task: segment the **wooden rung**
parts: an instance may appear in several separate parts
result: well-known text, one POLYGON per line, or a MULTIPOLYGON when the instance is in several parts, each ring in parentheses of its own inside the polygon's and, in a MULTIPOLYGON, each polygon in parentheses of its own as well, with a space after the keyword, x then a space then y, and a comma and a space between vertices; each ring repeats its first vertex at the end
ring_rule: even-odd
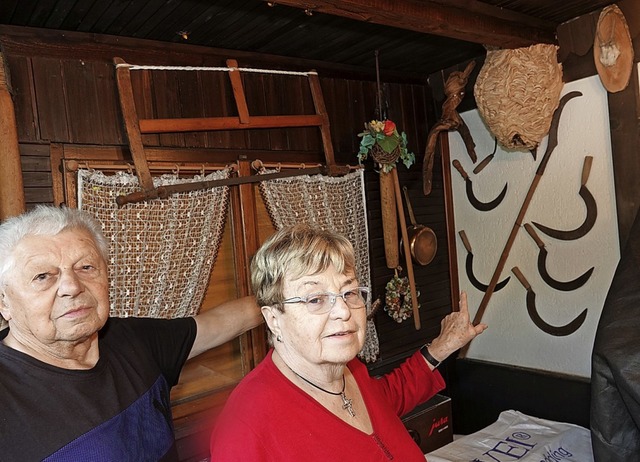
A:
POLYGON ((163 119, 139 119, 140 132, 144 134, 157 133, 183 132, 217 130, 232 130, 236 129, 305 127, 322 126, 323 122, 322 116, 318 115, 282 115, 278 116, 253 116, 246 122, 242 122, 241 118, 237 117, 191 118, 163 119))
POLYGON ((229 73, 233 93, 237 108, 238 109, 239 119, 242 124, 248 124, 250 120, 249 112, 240 73, 237 69, 238 65, 237 61, 229 58, 226 62, 229 68, 234 68, 229 73))
POLYGON ((320 83, 317 73, 311 72, 308 76, 312 97, 314 104, 316 113, 322 118, 322 122, 320 126, 321 135, 325 156, 326 163, 329 169, 330 170, 335 169, 336 165, 330 131, 330 123, 324 100, 320 83))
MULTIPOLYGON (((145 155, 144 148, 139 127, 139 122, 135 106, 133 92, 131 82, 130 71, 128 67, 124 66, 120 67, 116 67, 116 78, 121 108, 129 143, 130 149, 137 173, 141 186, 145 190, 152 190, 154 186, 145 155)), ((117 65, 126 63, 120 58, 115 58, 113 62, 117 65)))

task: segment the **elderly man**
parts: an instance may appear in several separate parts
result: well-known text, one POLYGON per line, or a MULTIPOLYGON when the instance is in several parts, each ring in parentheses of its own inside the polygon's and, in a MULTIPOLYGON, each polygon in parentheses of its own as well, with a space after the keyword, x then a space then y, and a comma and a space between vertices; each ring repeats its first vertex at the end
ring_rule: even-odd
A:
POLYGON ((39 206, 30 212, 0 224, 0 314, 8 321, 9 327, 0 332, 0 459, 14 461, 136 461, 177 460, 169 399, 170 388, 177 383, 181 368, 187 359, 225 342, 261 323, 260 312, 252 296, 226 303, 195 317, 170 320, 127 318, 109 318, 109 302, 107 264, 108 245, 97 222, 87 214, 76 209, 39 206))

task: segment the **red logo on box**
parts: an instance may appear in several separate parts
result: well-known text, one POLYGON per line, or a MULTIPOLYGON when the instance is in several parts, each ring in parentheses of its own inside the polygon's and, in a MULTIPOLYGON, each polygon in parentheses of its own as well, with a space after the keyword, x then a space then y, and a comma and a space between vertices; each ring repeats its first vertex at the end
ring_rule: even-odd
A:
POLYGON ((443 430, 448 427, 448 416, 443 416, 438 419, 434 419, 432 423, 431 427, 427 436, 431 436, 436 429, 439 432, 443 430))

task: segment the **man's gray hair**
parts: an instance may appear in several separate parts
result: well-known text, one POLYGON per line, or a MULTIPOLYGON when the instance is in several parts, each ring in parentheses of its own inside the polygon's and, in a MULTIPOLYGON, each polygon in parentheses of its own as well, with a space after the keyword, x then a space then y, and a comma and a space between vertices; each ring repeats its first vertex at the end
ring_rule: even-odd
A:
POLYGON ((54 236, 66 230, 73 229, 81 229, 90 233, 105 261, 108 262, 109 244, 103 234, 100 222, 88 213, 77 209, 65 207, 56 207, 48 205, 38 205, 33 209, 21 215, 9 218, 0 224, 0 286, 4 284, 5 276, 14 263, 12 256, 14 250, 18 243, 24 238, 31 235, 54 236))

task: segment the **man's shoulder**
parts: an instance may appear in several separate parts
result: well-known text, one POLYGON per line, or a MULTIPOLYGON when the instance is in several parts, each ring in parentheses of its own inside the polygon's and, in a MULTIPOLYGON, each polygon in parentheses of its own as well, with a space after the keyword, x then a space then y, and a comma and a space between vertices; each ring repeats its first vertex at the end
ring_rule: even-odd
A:
POLYGON ((188 329, 192 326, 196 326, 195 321, 192 317, 169 319, 153 318, 131 317, 109 317, 107 321, 100 332, 102 336, 118 334, 123 332, 142 331, 155 332, 164 329, 184 329, 188 329))

